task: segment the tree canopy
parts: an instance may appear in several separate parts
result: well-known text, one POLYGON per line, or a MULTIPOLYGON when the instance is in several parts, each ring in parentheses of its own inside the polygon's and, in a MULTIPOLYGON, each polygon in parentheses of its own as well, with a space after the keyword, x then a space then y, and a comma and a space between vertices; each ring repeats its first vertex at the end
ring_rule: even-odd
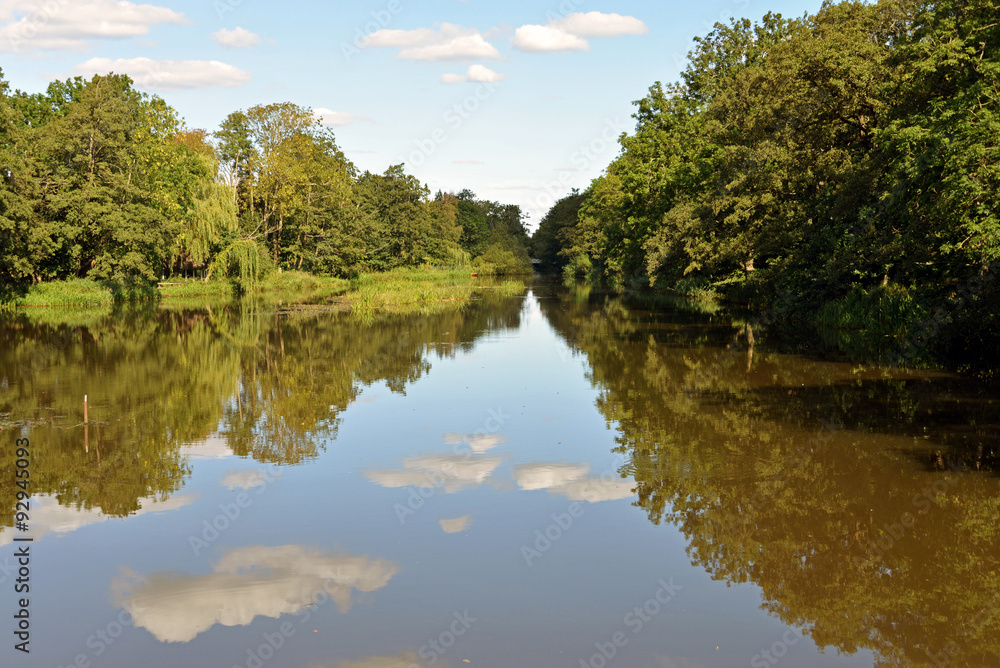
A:
MULTIPOLYGON (((584 258, 612 284, 647 283, 688 292, 710 290, 725 297, 765 305, 782 293, 795 293, 804 312, 859 292, 870 297, 887 285, 914 303, 942 306, 963 286, 992 277, 1000 250, 998 140, 1000 128, 1000 7, 995 0, 881 0, 878 4, 850 1, 824 4, 816 14, 791 20, 770 13, 761 20, 735 19, 696 39, 680 82, 652 84, 646 97, 636 102, 635 131, 621 138, 622 152, 590 186, 576 214, 560 201, 535 233, 532 243, 549 258, 584 258)), ((995 325, 997 312, 980 302, 977 319, 995 325)))
POLYGON ((430 199, 428 189, 400 165, 390 166, 383 174, 359 173, 312 110, 289 102, 261 105, 229 114, 215 133, 189 129, 163 99, 138 92, 128 76, 113 74, 53 82, 44 93, 11 92, 0 71, 0 282, 8 291, 44 281, 80 277, 148 282, 179 273, 230 274, 245 285, 269 269, 293 269, 326 275, 351 276, 361 272, 427 264, 466 265, 492 248, 517 244, 522 254, 528 238, 518 206, 478 200, 467 190, 430 199))

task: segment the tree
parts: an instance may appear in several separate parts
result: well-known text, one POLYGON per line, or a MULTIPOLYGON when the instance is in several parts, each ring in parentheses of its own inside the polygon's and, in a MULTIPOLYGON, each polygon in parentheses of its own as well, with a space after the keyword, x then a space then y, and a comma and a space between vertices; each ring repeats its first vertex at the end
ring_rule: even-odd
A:
POLYGON ((23 115, 18 111, 9 93, 9 87, 0 69, 0 287, 0 298, 7 297, 6 291, 23 285, 36 277, 40 252, 32 242, 33 205, 28 196, 30 182, 24 154, 25 129, 23 115))
POLYGON ((369 249, 368 258, 370 266, 381 271, 401 266, 420 264, 429 258, 434 245, 431 220, 426 206, 429 190, 414 177, 406 174, 401 164, 392 166, 380 175, 365 172, 359 180, 359 186, 362 190, 364 206, 379 232, 375 240, 376 246, 369 249))
POLYGON ((531 255, 541 261, 543 267, 550 270, 561 270, 568 260, 567 255, 574 242, 575 229, 579 221, 580 208, 587 196, 574 189, 571 194, 559 200, 543 218, 531 238, 531 255))
POLYGON ((457 223, 462 228, 461 241, 462 248, 473 256, 481 255, 485 250, 488 241, 490 229, 486 213, 475 198, 475 194, 466 188, 457 195, 457 223))
POLYGON ((125 75, 108 75, 67 86, 72 89, 82 86, 77 98, 68 104, 66 112, 42 127, 31 130, 43 173, 35 177, 41 181, 39 213, 49 224, 46 233, 52 247, 40 269, 40 277, 83 275, 98 278, 142 278, 152 280, 169 264, 171 247, 182 227, 168 182, 174 156, 168 156, 180 123, 171 109, 158 98, 149 98, 133 90, 131 80, 125 75))

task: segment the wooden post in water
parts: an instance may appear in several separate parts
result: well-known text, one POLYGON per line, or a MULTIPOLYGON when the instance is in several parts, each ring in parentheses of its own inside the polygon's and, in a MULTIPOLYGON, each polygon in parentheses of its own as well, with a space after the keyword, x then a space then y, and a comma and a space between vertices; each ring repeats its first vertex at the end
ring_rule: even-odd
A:
POLYGON ((88 404, 87 395, 85 395, 84 400, 84 415, 85 437, 85 452, 89 453, 89 431, 88 408, 88 404))
POLYGON ((84 400, 84 424, 87 424, 89 422, 88 417, 88 399, 87 395, 85 395, 84 400))

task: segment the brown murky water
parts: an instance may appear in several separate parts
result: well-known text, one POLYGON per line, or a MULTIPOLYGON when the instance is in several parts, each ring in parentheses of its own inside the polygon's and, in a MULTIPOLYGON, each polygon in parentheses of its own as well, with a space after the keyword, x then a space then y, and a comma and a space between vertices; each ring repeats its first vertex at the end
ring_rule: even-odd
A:
POLYGON ((378 316, 296 311, 250 302, 202 307, 161 306, 98 313, 51 311, 6 316, 0 327, 0 442, 5 447, 0 486, 8 501, 0 538, 0 616, 8 620, 1 654, 5 666, 382 668, 440 666, 603 668, 607 666, 1000 666, 1000 477, 1000 391, 950 374, 875 367, 797 354, 771 345, 772 333, 753 322, 539 281, 524 295, 504 298, 486 290, 473 302, 378 316), (27 468, 31 485, 25 531, 16 528, 17 471, 27 468), (20 597, 28 597, 30 655, 15 650, 20 597), (29 592, 17 594, 18 552, 30 550, 29 592), (29 439, 27 465, 18 466, 15 440, 29 439), (89 426, 83 424, 83 395, 88 395, 89 426))

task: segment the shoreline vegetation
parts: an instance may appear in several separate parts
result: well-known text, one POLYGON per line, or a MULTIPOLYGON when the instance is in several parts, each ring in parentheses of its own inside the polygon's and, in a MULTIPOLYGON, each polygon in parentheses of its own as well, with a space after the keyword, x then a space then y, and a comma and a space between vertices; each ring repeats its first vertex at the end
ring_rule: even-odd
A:
POLYGON ((881 0, 877 3, 827 2, 814 14, 790 19, 770 12, 757 22, 736 18, 697 38, 678 82, 653 84, 644 98, 635 102, 635 131, 621 136, 621 152, 591 185, 556 202, 532 236, 532 252, 545 268, 623 289, 642 286, 749 307, 765 322, 789 333, 807 326, 854 357, 892 364, 922 364, 936 358, 958 368, 990 370, 1000 359, 1000 158, 1000 4, 995 0, 881 0))
POLYGON ((31 305, 57 301, 90 304, 155 297, 160 291, 197 293, 198 287, 172 285, 180 275, 229 280, 238 293, 252 293, 289 283, 288 274, 344 280, 402 270, 461 268, 483 275, 508 276, 531 274, 525 213, 516 205, 483 199, 470 190, 434 193, 401 165, 392 165, 382 173, 360 172, 340 149, 332 132, 311 109, 287 102, 261 105, 230 113, 215 132, 188 128, 164 99, 137 91, 128 75, 112 74, 52 82, 44 93, 11 92, 0 70, 0 303, 31 305))
POLYGON ((130 77, 113 74, 53 82, 44 93, 12 92, 0 74, 0 309, 62 303, 85 307, 148 299, 199 301, 237 295, 315 292, 329 301, 350 292, 360 309, 390 308, 394 302, 448 300, 448 287, 401 276, 452 271, 514 278, 532 273, 531 257, 545 270, 622 290, 643 288, 749 308, 778 337, 806 329, 855 358, 896 365, 946 364, 961 370, 991 370, 1000 358, 1000 206, 1000 146, 1000 27, 997 0, 882 0, 827 3, 815 14, 791 19, 770 12, 758 21, 734 19, 695 39, 686 68, 675 83, 655 82, 635 105, 635 131, 620 136, 621 152, 584 191, 575 190, 554 204, 530 236, 520 206, 481 199, 469 190, 434 193, 398 164, 380 174, 357 170, 312 110, 285 101, 232 112, 214 132, 188 129, 165 100, 136 91, 130 77), (209 276, 207 283, 177 278, 193 275, 209 276))
POLYGON ((303 272, 275 272, 259 281, 251 291, 241 290, 237 284, 228 280, 178 279, 157 284, 74 279, 37 284, 29 288, 26 295, 0 304, 0 311, 15 311, 52 308, 79 310, 108 308, 117 303, 153 302, 180 303, 196 306, 219 301, 228 302, 241 296, 258 297, 313 309, 331 308, 366 312, 423 306, 436 303, 468 301, 475 291, 492 290, 507 296, 521 293, 527 288, 523 282, 514 278, 496 278, 463 268, 426 267, 360 275, 352 279, 314 276, 303 272))

